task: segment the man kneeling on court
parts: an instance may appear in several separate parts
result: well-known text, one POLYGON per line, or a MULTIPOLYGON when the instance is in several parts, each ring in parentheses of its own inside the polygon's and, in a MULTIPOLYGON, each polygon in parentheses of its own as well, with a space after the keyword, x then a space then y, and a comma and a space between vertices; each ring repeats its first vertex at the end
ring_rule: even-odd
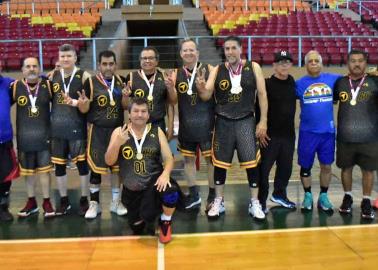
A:
POLYGON ((137 234, 141 234, 146 223, 154 222, 158 214, 162 212, 159 221, 159 239, 161 243, 168 243, 171 239, 171 218, 175 210, 179 195, 179 188, 176 182, 169 177, 174 165, 174 160, 164 133, 158 126, 153 126, 147 123, 149 116, 149 112, 147 100, 142 98, 136 98, 132 100, 129 109, 129 115, 130 123, 118 128, 113 131, 109 145, 105 156, 105 160, 108 165, 112 165, 118 161, 120 169, 120 176, 123 182, 122 203, 128 208, 128 219, 131 229, 137 234), (163 168, 161 158, 162 157, 165 163, 163 168))

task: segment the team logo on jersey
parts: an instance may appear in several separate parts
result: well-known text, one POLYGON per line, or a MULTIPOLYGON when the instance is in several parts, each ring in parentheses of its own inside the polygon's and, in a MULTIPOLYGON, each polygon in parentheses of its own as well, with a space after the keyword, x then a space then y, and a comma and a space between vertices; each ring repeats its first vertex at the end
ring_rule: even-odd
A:
POLYGON ((27 103, 27 97, 25 96, 19 96, 17 100, 17 104, 20 106, 25 106, 27 103))
POLYGON ((136 92, 133 94, 137 97, 142 98, 144 97, 144 91, 142 89, 138 89, 134 91, 136 92))
POLYGON ((130 160, 133 156, 133 151, 131 147, 130 146, 126 146, 122 149, 122 153, 123 157, 127 160, 130 160))
POLYGON ((107 97, 104 95, 100 95, 97 99, 98 105, 101 107, 105 106, 107 103, 107 97))
POLYGON ((349 98, 349 96, 347 92, 343 91, 339 93, 339 100, 342 102, 346 102, 349 98))
POLYGON ((249 71, 251 69, 247 66, 242 70, 247 71, 249 71))
POLYGON ((225 91, 229 87, 230 83, 228 80, 222 80, 221 82, 220 80, 219 86, 221 90, 225 91))
POLYGON ((53 92, 55 93, 59 91, 60 89, 60 84, 58 83, 54 83, 53 86, 53 92))
POLYGON ((81 78, 81 75, 79 74, 78 73, 75 77, 79 79, 81 78))
POLYGON ((44 84, 42 84, 42 88, 46 88, 47 86, 44 84))
POLYGON ((179 83, 178 87, 178 91, 183 94, 184 92, 185 94, 188 90, 188 84, 186 82, 183 82, 179 83))

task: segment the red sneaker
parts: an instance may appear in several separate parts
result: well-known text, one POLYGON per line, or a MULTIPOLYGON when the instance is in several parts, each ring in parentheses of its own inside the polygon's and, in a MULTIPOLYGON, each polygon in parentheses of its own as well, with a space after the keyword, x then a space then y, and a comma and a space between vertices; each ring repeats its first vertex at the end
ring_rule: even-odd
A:
POLYGON ((35 198, 29 198, 24 208, 18 212, 18 216, 21 217, 26 217, 32 214, 37 213, 38 213, 39 209, 36 202, 35 198))
POLYGON ((372 204, 373 208, 378 209, 378 198, 373 201, 373 206, 372 204))
POLYGON ((44 217, 47 218, 56 216, 55 215, 55 211, 52 206, 50 200, 51 199, 45 199, 42 206, 43 206, 44 213, 44 217))
POLYGON ((171 241, 172 238, 171 233, 171 225, 172 221, 160 220, 159 221, 159 241, 164 244, 165 244, 171 241))

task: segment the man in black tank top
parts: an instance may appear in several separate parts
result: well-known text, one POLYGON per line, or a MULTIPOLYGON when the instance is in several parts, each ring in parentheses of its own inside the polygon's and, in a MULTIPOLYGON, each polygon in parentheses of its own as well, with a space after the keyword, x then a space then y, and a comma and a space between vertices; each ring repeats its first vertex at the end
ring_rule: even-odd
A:
POLYGON ((17 105, 17 139, 18 157, 21 174, 25 179, 27 190, 28 199, 24 208, 18 212, 18 217, 26 217, 39 211, 35 197, 36 175, 39 174, 43 197, 44 218, 56 216, 50 201, 50 172, 53 167, 51 162, 50 149, 50 104, 52 96, 50 81, 39 78, 40 70, 38 59, 30 57, 23 61, 22 71, 24 79, 13 82, 12 89, 13 100, 17 105))
POLYGON ((199 52, 195 41, 191 39, 186 39, 181 42, 180 55, 183 61, 183 67, 176 70, 167 79, 167 84, 168 89, 173 88, 178 105, 179 116, 178 149, 184 157, 184 168, 189 190, 189 195, 185 201, 185 209, 199 209, 201 204, 201 199, 199 195, 199 189, 196 183, 196 166, 195 164, 197 147, 201 149, 202 155, 206 160, 208 171, 209 194, 208 194, 206 210, 215 198, 215 191, 213 179, 213 168, 211 160, 211 149, 212 133, 215 117, 214 113, 215 103, 213 98, 207 101, 202 101, 199 97, 195 83, 195 79, 198 71, 200 70, 205 72, 205 79, 207 79, 210 71, 213 67, 210 65, 199 62, 199 52))
POLYGON ((214 178, 216 193, 216 197, 212 206, 207 215, 211 218, 217 218, 220 214, 225 212, 224 203, 224 187, 227 171, 231 166, 234 151, 237 150, 237 152, 241 168, 246 168, 251 195, 248 211, 254 218, 260 219, 264 219, 265 215, 261 208, 258 198, 258 173, 257 166, 260 160, 260 151, 256 141, 256 137, 264 143, 267 138, 267 110, 268 108, 264 77, 260 66, 254 62, 249 62, 241 60, 242 47, 241 46, 241 40, 237 37, 231 36, 225 39, 224 47, 224 51, 226 58, 226 63, 219 65, 211 72, 208 80, 206 81, 203 74, 199 75, 197 79, 197 86, 200 96, 203 100, 208 100, 214 95, 216 106, 215 110, 216 116, 212 149, 212 158, 214 166, 214 178), (258 95, 261 113, 261 118, 256 127, 254 114, 256 94, 258 95))
POLYGON ((124 117, 124 109, 126 100, 123 96, 122 91, 124 87, 124 78, 116 74, 116 56, 114 52, 110 51, 103 51, 99 53, 98 73, 90 78, 85 82, 84 87, 86 94, 89 98, 90 102, 87 114, 88 128, 88 137, 87 158, 88 164, 91 170, 90 179, 90 199, 89 208, 85 214, 85 218, 90 219, 96 218, 97 214, 101 212, 100 201, 100 188, 102 175, 108 175, 111 170, 110 178, 112 193, 112 200, 110 206, 110 211, 119 215, 127 215, 127 210, 120 201, 120 187, 119 170, 118 163, 110 167, 105 163, 105 153, 109 144, 111 135, 114 129, 123 125, 124 117))
POLYGON ((365 73, 367 64, 367 55, 364 51, 352 50, 348 55, 348 65, 349 75, 341 78, 336 82, 334 97, 339 101, 337 128, 337 140, 336 163, 341 170, 341 177, 345 194, 341 205, 339 209, 340 213, 347 214, 351 214, 353 201, 352 194, 352 174, 354 165, 358 165, 362 171, 362 184, 363 198, 361 202, 361 218, 370 220, 374 219, 375 215, 371 205, 371 195, 374 179, 374 173, 378 167, 378 82, 377 77, 369 75, 365 73))
POLYGON ((155 47, 149 46, 144 48, 143 48, 140 54, 140 65, 141 69, 137 71, 131 72, 126 76, 126 81, 131 91, 130 97, 133 98, 135 97, 146 98, 148 102, 149 108, 151 113, 149 121, 154 125, 158 125, 165 133, 166 131, 165 117, 168 112, 167 122, 168 126, 166 135, 170 141, 173 136, 173 121, 174 113, 173 106, 169 105, 173 102, 174 89, 167 89, 165 82, 165 77, 167 76, 162 69, 158 68, 159 58, 159 54, 155 47))
POLYGON ((62 68, 54 72, 51 79, 53 83, 53 98, 51 114, 52 147, 52 161, 55 165, 55 173, 60 196, 60 206, 57 208, 56 215, 65 215, 71 207, 67 194, 67 185, 66 164, 69 157, 74 162, 76 162, 80 177, 81 191, 79 214, 83 216, 88 208, 88 202, 87 198, 89 191, 88 183, 89 178, 85 152, 86 148, 86 139, 87 133, 85 116, 83 112, 88 105, 88 99, 85 94, 83 89, 83 85, 86 79, 90 77, 89 73, 81 70, 76 67, 77 58, 75 48, 69 44, 65 44, 59 47, 59 64, 62 68))
POLYGON ((118 161, 120 169, 120 174, 123 181, 122 201, 128 209, 128 222, 135 234, 141 234, 146 223, 154 223, 156 218, 161 212, 159 223, 159 241, 165 244, 171 240, 171 219, 174 212, 179 195, 179 188, 177 184, 170 176, 174 163, 173 157, 169 147, 168 142, 162 130, 157 126, 147 122, 150 116, 149 113, 147 100, 142 98, 133 99, 129 108, 129 115, 130 123, 115 129, 112 134, 109 146, 105 155, 105 160, 108 165, 113 165, 118 161), (164 169, 161 159, 162 157, 164 161, 164 169))

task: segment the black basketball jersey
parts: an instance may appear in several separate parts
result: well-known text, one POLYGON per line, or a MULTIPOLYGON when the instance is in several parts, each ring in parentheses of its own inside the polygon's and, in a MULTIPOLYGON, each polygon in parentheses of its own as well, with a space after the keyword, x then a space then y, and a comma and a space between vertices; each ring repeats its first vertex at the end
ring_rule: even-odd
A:
MULTIPOLYGON (((177 69, 176 87, 178 100, 179 120, 179 138, 186 141, 198 142, 208 140, 214 127, 214 115, 215 103, 213 98, 205 102, 200 98, 199 98, 194 78, 192 89, 192 95, 188 94, 189 85, 188 80, 190 80, 191 76, 184 68, 177 69)), ((205 78, 207 81, 209 74, 209 66, 206 64, 198 63, 197 70, 206 69, 205 78)))
POLYGON ((36 89, 30 92, 35 96, 37 92, 36 111, 33 110, 31 104, 25 80, 14 81, 13 87, 13 99, 17 105, 17 114, 16 118, 17 134, 17 146, 19 150, 25 152, 49 150, 50 130, 50 103, 52 95, 50 81, 43 79, 41 79, 38 86, 38 94, 36 89))
POLYGON ((218 69, 218 72, 215 81, 215 93, 214 93, 216 105, 216 114, 229 119, 240 119, 253 114, 255 109, 256 81, 253 68, 251 62, 246 62, 242 69, 241 78, 241 82, 242 92, 238 94, 233 94, 230 92, 232 87, 229 72, 225 64, 221 64, 218 69))
POLYGON ((90 100, 90 108, 87 114, 87 121, 94 124, 98 126, 105 127, 114 128, 123 124, 124 118, 124 113, 122 105, 122 91, 124 79, 117 75, 115 75, 114 87, 113 92, 113 99, 115 103, 111 105, 111 102, 108 91, 110 87, 105 84, 99 75, 90 77, 85 84, 85 89, 90 100))
MULTIPOLYGON (((71 140, 86 139, 86 120, 85 115, 81 113, 77 107, 74 107, 64 104, 64 87, 60 72, 59 70, 54 72, 52 80, 53 82, 53 99, 51 117, 52 137, 55 138, 71 140)), ((84 71, 78 69, 71 83, 69 91, 69 96, 74 99, 78 99, 79 97, 76 91, 83 91, 83 84, 82 80, 84 71)), ((70 76, 65 79, 66 86, 69 82, 70 76)))
MULTIPOLYGON (((163 75, 158 69, 157 71, 154 83, 153 94, 153 101, 148 101, 150 112, 150 122, 155 122, 164 118, 166 114, 167 89, 166 88, 163 75)), ((148 86, 140 74, 140 71, 137 71, 130 73, 131 88, 132 94, 131 92, 131 97, 142 97, 147 98, 149 93, 148 86)))
POLYGON ((151 180, 162 173, 163 169, 161 158, 161 151, 158 134, 158 127, 148 124, 147 127, 149 130, 142 147, 143 158, 140 160, 136 159, 137 151, 132 135, 129 133, 130 139, 124 144, 120 148, 119 156, 118 160, 120 169, 120 175, 124 185, 129 189, 134 191, 138 191, 146 189, 151 180))
MULTIPOLYGON (((349 82, 349 76, 341 77, 336 83, 335 88, 335 95, 337 95, 339 102, 337 130, 337 139, 342 142, 363 143, 375 142, 378 141, 378 85, 372 76, 367 76, 361 87, 354 106, 350 103, 352 95, 349 82)), ((361 80, 356 81, 352 81, 353 86, 355 89, 361 80)))

